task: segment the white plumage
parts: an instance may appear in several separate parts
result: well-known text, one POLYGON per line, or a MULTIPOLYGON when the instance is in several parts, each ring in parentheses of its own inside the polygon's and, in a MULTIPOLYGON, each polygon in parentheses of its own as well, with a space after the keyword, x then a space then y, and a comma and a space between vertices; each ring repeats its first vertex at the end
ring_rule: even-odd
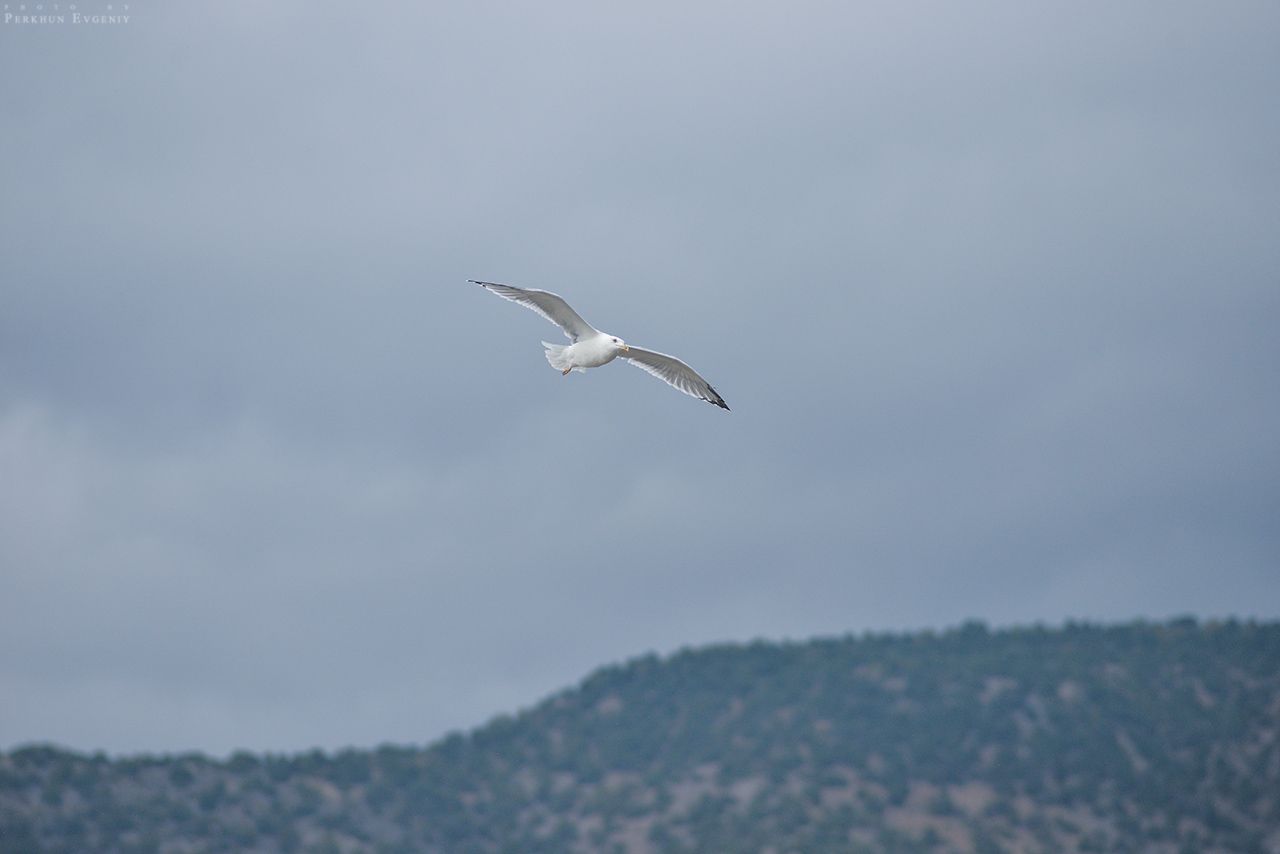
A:
POLYGON ((714 388, 686 363, 675 357, 631 346, 618 337, 598 331, 573 310, 563 298, 551 292, 520 288, 496 283, 470 280, 496 295, 525 306, 561 328, 572 344, 559 346, 542 341, 548 362, 565 375, 574 370, 584 373, 587 368, 600 367, 618 357, 663 380, 680 391, 728 410, 728 406, 714 388))

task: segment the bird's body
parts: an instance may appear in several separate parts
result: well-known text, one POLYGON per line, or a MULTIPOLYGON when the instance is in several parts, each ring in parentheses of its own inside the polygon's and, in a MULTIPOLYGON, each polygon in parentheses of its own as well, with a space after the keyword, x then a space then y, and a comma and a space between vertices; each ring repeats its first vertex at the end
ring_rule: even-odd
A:
POLYGON ((620 339, 606 333, 598 333, 593 336, 581 339, 571 345, 558 345, 542 342, 549 362, 564 373, 574 370, 585 373, 585 369, 603 366, 613 360, 628 348, 619 347, 617 343, 620 339))
POLYGON ((529 308, 560 327, 571 343, 567 345, 557 345, 542 341, 548 362, 566 376, 573 370, 585 373, 586 369, 600 367, 620 357, 666 382, 684 393, 701 399, 727 410, 728 406, 720 395, 700 375, 678 358, 653 351, 631 347, 619 337, 597 330, 580 317, 560 296, 546 291, 518 288, 497 283, 469 280, 497 295, 529 308))

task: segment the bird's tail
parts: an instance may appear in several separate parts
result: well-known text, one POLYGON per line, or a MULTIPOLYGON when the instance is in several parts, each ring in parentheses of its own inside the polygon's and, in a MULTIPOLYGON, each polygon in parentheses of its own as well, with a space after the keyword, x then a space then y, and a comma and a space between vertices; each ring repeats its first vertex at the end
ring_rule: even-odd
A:
POLYGON ((563 352, 567 349, 567 345, 559 345, 553 344, 543 341, 542 343, 545 349, 544 355, 552 367, 563 372, 570 368, 570 362, 568 358, 563 352))

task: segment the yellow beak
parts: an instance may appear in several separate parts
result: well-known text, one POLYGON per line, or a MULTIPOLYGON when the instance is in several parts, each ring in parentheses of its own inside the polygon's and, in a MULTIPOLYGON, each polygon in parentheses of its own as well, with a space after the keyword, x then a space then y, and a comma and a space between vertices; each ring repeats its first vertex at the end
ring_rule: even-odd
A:
POLYGON ((629 347, 625 342, 622 346, 622 350, 625 352, 629 352, 629 347))

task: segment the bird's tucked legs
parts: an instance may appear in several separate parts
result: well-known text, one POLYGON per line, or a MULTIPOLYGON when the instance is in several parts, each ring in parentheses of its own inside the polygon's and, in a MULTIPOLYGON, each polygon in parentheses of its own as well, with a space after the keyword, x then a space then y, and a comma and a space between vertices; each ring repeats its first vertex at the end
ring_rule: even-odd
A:
POLYGON ((562 371, 562 376, 566 376, 571 372, 572 368, 567 368, 562 371))

